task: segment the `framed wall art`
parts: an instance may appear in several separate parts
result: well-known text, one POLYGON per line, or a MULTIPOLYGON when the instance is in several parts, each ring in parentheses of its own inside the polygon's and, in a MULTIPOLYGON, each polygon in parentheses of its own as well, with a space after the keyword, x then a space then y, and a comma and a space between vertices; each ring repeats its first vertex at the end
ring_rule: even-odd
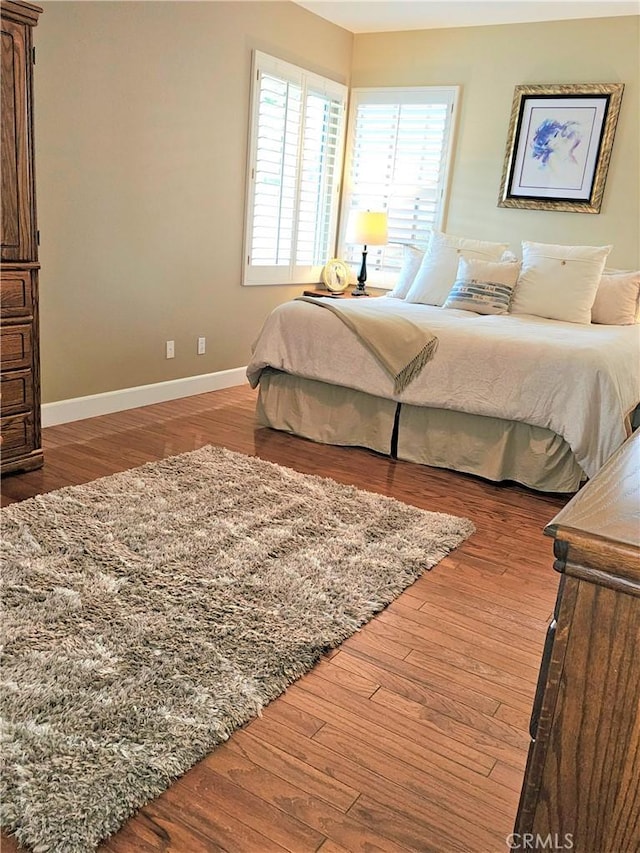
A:
POLYGON ((512 107, 498 207, 505 207, 587 213, 600 213, 605 184, 624 87, 622 83, 608 84, 516 85, 512 107))

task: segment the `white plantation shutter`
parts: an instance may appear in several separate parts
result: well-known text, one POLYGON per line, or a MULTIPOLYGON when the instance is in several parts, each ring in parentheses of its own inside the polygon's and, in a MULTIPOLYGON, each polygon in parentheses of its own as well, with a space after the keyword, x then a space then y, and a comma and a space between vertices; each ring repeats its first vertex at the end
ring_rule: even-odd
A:
POLYGON ((254 55, 252 118, 250 138, 244 274, 243 283, 251 285, 318 282, 323 265, 335 252, 345 118, 346 87, 256 51, 254 55))
POLYGON ((291 259, 293 221, 298 157, 298 143, 301 121, 301 103, 302 91, 300 86, 263 73, 260 79, 257 137, 254 172, 253 225, 250 248, 253 264, 263 266, 268 265, 289 264, 291 259))
MULTIPOLYGON (((350 210, 372 210, 388 212, 389 243, 386 247, 370 246, 367 258, 368 282, 382 286, 392 286, 402 261, 402 244, 426 245, 431 228, 442 228, 444 217, 448 174, 458 87, 436 88, 427 87, 406 89, 357 89, 352 91, 342 222, 347 223, 350 210)), ((340 254, 357 268, 362 256, 362 246, 346 244, 343 231, 340 254)))
POLYGON ((338 193, 340 185, 345 117, 345 102, 310 90, 307 95, 301 169, 300 203, 298 221, 297 250, 296 261, 299 266, 323 264, 334 253, 338 208, 338 193))

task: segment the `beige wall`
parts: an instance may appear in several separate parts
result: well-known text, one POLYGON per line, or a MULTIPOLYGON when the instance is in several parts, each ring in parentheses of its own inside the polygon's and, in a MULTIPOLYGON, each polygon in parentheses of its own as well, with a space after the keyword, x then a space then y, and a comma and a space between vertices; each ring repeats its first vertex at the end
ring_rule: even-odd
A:
POLYGON ((463 236, 509 241, 514 250, 519 252, 521 240, 592 245, 614 244, 609 263, 613 266, 638 268, 640 261, 640 145, 638 108, 640 97, 640 16, 364 35, 355 36, 352 86, 461 85, 461 97, 451 196, 445 230, 463 236), (497 203, 505 154, 507 132, 514 89, 516 84, 624 82, 625 91, 600 215, 497 208, 497 203))
POLYGON ((47 2, 36 32, 36 157, 39 225, 41 232, 41 352, 43 403, 242 366, 248 362, 249 348, 267 314, 277 303, 300 292, 300 288, 241 287, 241 264, 251 49, 258 48, 348 84, 353 35, 288 2, 47 2), (207 355, 196 356, 196 337, 207 336, 207 355), (165 360, 164 343, 175 339, 176 359, 165 360))
POLYGON ((252 47, 271 52, 342 82, 357 85, 415 85, 460 84, 463 92, 447 230, 463 235, 507 239, 517 248, 521 239, 615 245, 612 262, 620 266, 639 266, 639 17, 354 36, 288 2, 47 2, 36 32, 36 158, 41 249, 41 321, 43 402, 49 402, 246 365, 250 346, 270 309, 301 291, 290 287, 241 287, 241 266, 250 56, 252 47), (626 87, 602 213, 596 216, 496 208, 513 88, 517 83, 623 81, 626 87), (164 341, 176 340, 176 359, 164 359, 164 341), (196 337, 207 337, 207 355, 196 356, 196 337))

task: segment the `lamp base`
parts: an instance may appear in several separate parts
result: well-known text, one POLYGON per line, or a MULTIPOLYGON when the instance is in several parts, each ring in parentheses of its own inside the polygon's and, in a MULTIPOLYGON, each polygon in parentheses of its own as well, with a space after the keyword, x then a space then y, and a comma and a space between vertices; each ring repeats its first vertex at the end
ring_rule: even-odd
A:
POLYGON ((364 287, 357 286, 351 293, 352 298, 353 297, 360 297, 362 296, 367 297, 370 295, 364 288, 364 287))
POLYGON ((352 297, 366 296, 368 295, 365 290, 367 275, 366 261, 367 255, 367 248, 365 244, 362 254, 362 260, 360 272, 357 279, 358 283, 356 289, 351 293, 352 297))

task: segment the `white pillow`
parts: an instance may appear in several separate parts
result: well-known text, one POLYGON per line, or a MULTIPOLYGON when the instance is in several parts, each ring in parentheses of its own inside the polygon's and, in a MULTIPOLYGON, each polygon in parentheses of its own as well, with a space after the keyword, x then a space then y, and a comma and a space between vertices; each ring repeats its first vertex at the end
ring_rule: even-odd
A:
POLYGON ((425 251, 411 245, 405 244, 403 247, 403 261, 398 278, 394 287, 387 295, 394 298, 404 299, 408 293, 423 259, 425 251))
POLYGON ((512 314, 527 314, 574 323, 591 324, 591 310, 606 260, 612 247, 568 246, 527 242, 522 242, 522 267, 510 308, 512 314))
POLYGON ((491 262, 461 257, 459 264, 455 283, 443 307, 471 311, 484 315, 503 314, 507 313, 520 269, 520 262, 491 262))
POLYGON ((594 303, 591 310, 591 319, 593 323, 613 325, 631 325, 640 321, 640 271, 629 271, 605 270, 599 282, 594 303))
POLYGON ((463 253, 465 257, 489 261, 498 261, 507 247, 507 243, 495 243, 463 238, 445 234, 434 230, 432 234, 430 244, 405 300, 409 302, 443 306, 455 281, 459 259, 463 253))

